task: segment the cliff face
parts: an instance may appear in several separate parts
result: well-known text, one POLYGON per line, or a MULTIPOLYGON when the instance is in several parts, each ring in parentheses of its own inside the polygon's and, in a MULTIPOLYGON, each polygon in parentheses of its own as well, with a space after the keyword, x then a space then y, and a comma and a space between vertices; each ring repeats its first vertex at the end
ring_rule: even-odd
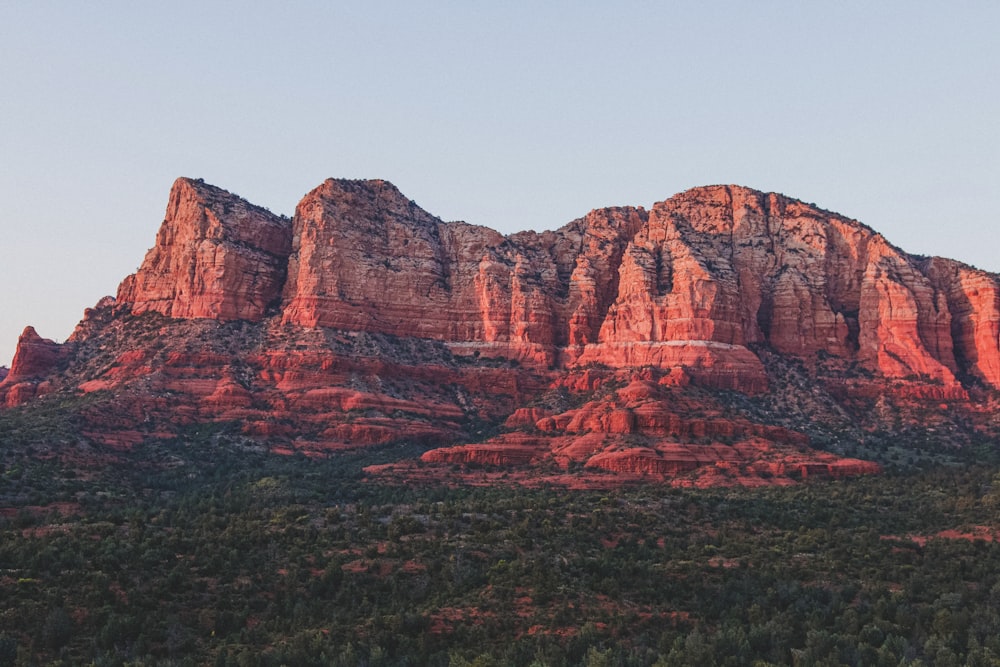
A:
POLYGON ((15 354, 10 369, 0 369, 0 405, 12 406, 21 404, 47 392, 50 386, 46 381, 47 377, 55 372, 60 362, 66 355, 67 350, 53 341, 39 336, 33 327, 27 326, 19 338, 15 354))
POLYGON ((784 197, 735 187, 710 187, 689 191, 654 206, 648 223, 629 244, 620 271, 622 288, 603 325, 598 349, 587 350, 580 359, 598 361, 630 343, 655 349, 657 342, 704 341, 739 347, 758 342, 788 355, 807 356, 821 352, 861 363, 887 377, 919 375, 940 383, 951 393, 962 394, 955 380, 956 361, 952 350, 951 317, 944 291, 934 286, 915 261, 860 224, 784 197))
POLYGON ((694 189, 655 205, 650 213, 638 207, 597 210, 553 232, 525 232, 506 237, 486 228, 443 222, 427 213, 385 181, 328 180, 303 198, 291 223, 202 182, 179 179, 172 190, 166 219, 140 270, 121 284, 117 301, 135 314, 152 310, 171 317, 260 321, 271 307, 284 324, 366 331, 441 340, 460 352, 502 356, 554 367, 601 363, 623 368, 647 365, 683 367, 704 384, 753 392, 765 390, 762 368, 747 345, 764 344, 784 354, 804 356, 826 353, 864 366, 888 378, 922 377, 939 385, 942 397, 963 395, 957 372, 1000 388, 1000 351, 996 342, 998 278, 951 261, 914 259, 859 223, 782 196, 727 185, 694 189))
POLYGON ((201 181, 181 178, 176 181, 171 190, 166 216, 157 235, 155 246, 150 250, 137 273, 126 278, 118 289, 118 301, 127 304, 134 314, 152 311, 174 318, 210 318, 224 320, 261 320, 270 305, 277 305, 285 279, 292 239, 290 222, 229 193, 201 181))
POLYGON ((503 241, 502 236, 491 230, 458 224, 448 225, 429 215, 403 196, 393 185, 383 181, 337 181, 331 179, 305 196, 297 208, 293 221, 294 243, 284 295, 283 322, 291 324, 361 330, 444 340, 479 340, 484 334, 469 297, 479 255, 503 241))
POLYGON ((361 330, 434 339, 466 345, 469 350, 554 364, 558 348, 570 341, 593 341, 617 283, 617 267, 625 243, 646 218, 640 209, 615 209, 596 212, 554 233, 522 233, 506 238, 492 230, 460 223, 446 223, 430 216, 385 181, 328 181, 302 199, 293 221, 293 248, 284 295, 283 323, 361 330))
POLYGON ((574 391, 583 407, 534 415, 493 441, 429 453, 428 460, 523 464, 540 460, 618 471, 624 466, 651 472, 699 468, 722 456, 749 475, 785 467, 756 467, 746 456, 767 451, 804 474, 811 462, 834 471, 862 470, 865 466, 787 457, 800 437, 730 416, 696 420, 670 406, 685 403, 691 415, 707 409, 704 395, 688 406, 694 388, 767 396, 785 390, 786 379, 766 370, 762 355, 795 360, 812 369, 814 385, 845 400, 887 393, 918 400, 969 400, 969 392, 1000 388, 1000 283, 997 276, 943 258, 913 258, 858 222, 786 197, 733 186, 698 187, 652 206, 598 209, 554 231, 502 235, 490 229, 434 218, 385 181, 328 180, 305 196, 290 221, 198 180, 178 179, 171 191, 164 222, 140 269, 86 315, 67 345, 59 346, 26 329, 9 375, 0 381, 0 403, 16 405, 48 391, 114 389, 131 407, 95 420, 94 434, 117 429, 139 439, 154 416, 183 423, 237 418, 247 437, 281 440, 293 448, 338 448, 400 439, 469 440, 470 424, 505 418, 547 391, 574 391), (628 384, 644 368, 656 385, 639 398, 599 394, 587 379, 588 368, 604 368, 628 384), (698 437, 719 440, 717 450, 687 450, 698 437))
POLYGON ((932 258, 921 263, 922 268, 939 294, 943 294, 951 323, 951 340, 956 362, 961 369, 993 387, 1000 387, 1000 285, 996 276, 945 258, 932 258))

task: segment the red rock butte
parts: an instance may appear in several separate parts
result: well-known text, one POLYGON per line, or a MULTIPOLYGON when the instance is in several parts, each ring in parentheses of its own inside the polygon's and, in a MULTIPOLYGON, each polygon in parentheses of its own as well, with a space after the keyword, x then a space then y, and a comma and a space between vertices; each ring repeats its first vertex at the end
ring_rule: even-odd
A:
MULTIPOLYGON (((810 376, 834 396, 895 395, 923 401, 970 403, 970 392, 1000 389, 1000 283, 997 276, 949 259, 910 256, 861 223, 784 196, 733 186, 697 187, 652 206, 601 208, 554 231, 501 234, 488 228, 437 219, 383 180, 327 180, 304 197, 290 220, 201 181, 181 178, 172 187, 165 219, 139 270, 121 283, 117 295, 89 310, 69 341, 59 346, 26 328, 8 376, 0 382, 0 404, 15 406, 52 392, 109 392, 116 408, 87 415, 88 437, 118 446, 175 434, 186 424, 214 421, 238 422, 244 436, 297 449, 323 451, 405 439, 454 447, 425 453, 424 461, 571 466, 673 475, 722 463, 782 476, 785 468, 761 453, 795 449, 800 473, 812 463, 805 437, 732 416, 695 420, 697 412, 723 412, 710 392, 731 391, 758 397, 780 389, 764 358, 793 359, 824 372, 810 376), (543 398, 558 390, 576 397, 573 409, 545 408, 543 398), (499 434, 476 441, 478 424, 504 424, 499 434)), ((838 464, 825 453, 821 464, 848 475, 858 464, 838 464)))

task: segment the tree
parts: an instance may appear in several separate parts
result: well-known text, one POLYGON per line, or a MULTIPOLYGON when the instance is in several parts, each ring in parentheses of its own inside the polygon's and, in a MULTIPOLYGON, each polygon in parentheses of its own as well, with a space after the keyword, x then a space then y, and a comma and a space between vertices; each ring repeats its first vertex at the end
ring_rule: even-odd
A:
POLYGON ((42 631, 42 638, 44 645, 52 649, 59 649, 66 645, 69 641, 72 634, 73 627, 73 623, 67 612, 61 607, 51 609, 45 620, 42 631))
POLYGON ((5 634, 0 636, 0 667, 13 667, 16 661, 18 644, 15 638, 5 634))

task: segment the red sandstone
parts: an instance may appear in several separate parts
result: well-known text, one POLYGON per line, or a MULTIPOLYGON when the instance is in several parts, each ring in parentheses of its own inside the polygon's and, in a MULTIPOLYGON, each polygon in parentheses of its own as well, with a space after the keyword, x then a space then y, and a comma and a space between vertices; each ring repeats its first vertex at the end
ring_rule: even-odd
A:
POLYGON ((425 461, 513 466, 552 464, 631 474, 687 475, 693 485, 745 476, 743 480, 873 473, 872 465, 811 452, 803 435, 724 414, 698 389, 733 390, 753 396, 772 391, 759 350, 846 370, 823 378, 823 388, 839 399, 877 397, 971 405, 969 378, 1000 389, 1000 279, 949 259, 911 257, 862 224, 783 196, 732 186, 699 187, 645 209, 628 207, 599 209, 552 232, 510 234, 430 216, 386 181, 328 180, 304 197, 290 221, 198 180, 177 179, 156 241, 137 273, 124 279, 117 293, 88 311, 67 345, 56 345, 26 328, 9 373, 0 372, 0 405, 18 405, 51 391, 113 392, 117 409, 85 415, 93 438, 119 446, 207 421, 237 421, 243 434, 317 452, 411 438, 434 444, 467 443, 429 451, 425 461), (116 336, 132 317, 160 313, 159 345, 133 344, 116 336), (473 422, 503 423, 504 433, 485 442, 469 442, 473 422), (545 392, 567 392, 579 407, 554 409, 534 403, 545 392), (253 322, 245 338, 223 347, 223 323, 253 322), (105 366, 86 366, 97 340, 116 355, 105 366))

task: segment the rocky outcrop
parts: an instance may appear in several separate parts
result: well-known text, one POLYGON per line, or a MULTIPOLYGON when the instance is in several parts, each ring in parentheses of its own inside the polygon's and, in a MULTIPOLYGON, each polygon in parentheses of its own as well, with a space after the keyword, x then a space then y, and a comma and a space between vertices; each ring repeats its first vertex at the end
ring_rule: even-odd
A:
POLYGON ((952 260, 941 258, 931 258, 920 263, 921 268, 937 291, 944 295, 947 310, 951 316, 951 336, 956 365, 967 373, 994 387, 1000 387, 1000 282, 996 276, 952 260))
POLYGON ((867 463, 816 453, 781 413, 758 409, 764 396, 817 393, 869 430, 904 423, 898 410, 871 410, 882 398, 925 405, 987 413, 992 389, 1000 389, 1000 281, 997 276, 945 259, 912 257, 860 223, 787 197, 731 186, 698 187, 646 208, 614 207, 596 210, 553 231, 504 234, 482 227, 437 219, 384 180, 328 180, 305 196, 289 220, 200 181, 181 178, 174 185, 156 241, 138 271, 86 313, 66 345, 59 346, 27 329, 0 392, 2 405, 19 405, 51 390, 101 395, 115 407, 89 410, 85 420, 87 437, 122 448, 148 437, 171 437, 204 422, 239 424, 239 435, 280 449, 320 452, 406 439, 435 445, 423 458, 428 465, 544 466, 632 475, 670 475, 700 484, 735 476, 745 481, 872 473, 867 463), (717 398, 734 391, 746 412, 724 410, 717 398), (776 358, 796 372, 795 380, 774 371, 776 358))
POLYGON ((612 371, 591 373, 575 382, 562 380, 558 383, 594 397, 577 408, 556 414, 536 408, 520 408, 504 423, 508 431, 483 443, 474 443, 430 450, 420 457, 425 464, 455 464, 514 467, 554 465, 567 470, 575 466, 629 476, 655 476, 680 484, 731 484, 756 485, 778 483, 818 476, 832 478, 879 473, 880 467, 874 463, 840 457, 808 448, 808 438, 801 433, 724 414, 722 406, 704 396, 693 398, 675 384, 672 377, 649 369, 637 372, 612 371), (607 387, 622 386, 609 394, 607 387))
POLYGON ((628 237, 643 223, 643 212, 637 209, 611 209, 594 213, 554 233, 525 232, 505 238, 491 229, 459 223, 445 223, 425 212, 385 181, 348 181, 331 179, 302 199, 293 221, 294 240, 284 301, 283 322, 305 326, 319 326, 430 338, 453 343, 457 352, 507 356, 548 365, 554 363, 558 348, 570 340, 583 344, 594 339, 617 284, 616 266, 628 237))
POLYGON ((172 187, 165 218, 156 237, 156 244, 148 253, 137 273, 126 278, 119 287, 117 301, 136 314, 152 311, 174 318, 210 318, 224 320, 260 320, 271 306, 276 306, 284 284, 292 241, 290 222, 225 191, 198 180, 179 178, 172 187))
POLYGON ((504 357, 545 367, 574 367, 597 364, 620 368, 650 366, 679 369, 695 384, 759 394, 768 386, 753 345, 765 345, 780 353, 809 358, 821 353, 858 363, 884 377, 933 384, 939 397, 964 398, 957 376, 972 376, 1000 388, 1000 354, 994 333, 998 278, 946 260, 914 259, 862 224, 786 197, 733 186, 699 187, 657 204, 649 211, 629 207, 601 209, 552 232, 524 232, 505 237, 490 229, 434 218, 385 181, 328 180, 303 198, 291 223, 199 181, 177 180, 162 228, 141 269, 120 286, 118 304, 134 313, 154 310, 171 317, 261 320, 269 311, 287 325, 373 332, 443 341, 457 354, 504 357))
POLYGON ((873 366, 887 377, 904 377, 913 375, 949 386, 957 385, 954 374, 956 367, 952 349, 951 318, 944 293, 935 289, 928 279, 920 273, 914 263, 878 237, 871 243, 861 289, 859 321, 859 358, 873 366))
POLYGON ((26 380, 41 379, 53 371, 61 358, 63 351, 62 346, 49 339, 41 338, 33 327, 27 326, 19 338, 12 364, 6 379, 9 384, 26 380))
POLYGON ((545 452, 541 448, 520 446, 507 442, 494 445, 470 445, 433 449, 422 455, 422 461, 432 463, 459 464, 470 464, 500 466, 521 466, 536 462, 543 458, 545 452))
POLYGON ((428 214, 385 181, 350 181, 330 179, 307 195, 298 206, 293 221, 294 237, 283 309, 283 322, 292 324, 377 332, 449 340, 483 340, 486 323, 479 316, 471 293, 481 256, 504 239, 492 230, 460 224, 448 225, 428 214))
MULTIPOLYGON (((656 366, 670 362, 649 352, 664 342, 669 350, 689 340, 714 347, 710 362, 734 364, 726 355, 740 353, 748 343, 763 343, 782 353, 803 356, 824 353, 858 361, 888 377, 919 377, 961 392, 954 375, 957 365, 952 350, 950 313, 945 293, 922 274, 918 263, 863 225, 784 197, 741 188, 719 186, 692 190, 654 206, 648 222, 628 246, 621 266, 619 294, 602 327, 599 345, 586 348, 579 361, 621 358, 619 349, 639 344, 643 352, 632 357, 633 365, 645 358, 656 366)), ((745 354, 736 367, 754 363, 745 354)))
POLYGON ((51 340, 42 338, 33 327, 27 326, 19 338, 10 369, 5 371, 0 379, 0 405, 12 406, 24 403, 46 392, 49 386, 45 379, 55 372, 61 360, 65 358, 67 349, 51 340))

